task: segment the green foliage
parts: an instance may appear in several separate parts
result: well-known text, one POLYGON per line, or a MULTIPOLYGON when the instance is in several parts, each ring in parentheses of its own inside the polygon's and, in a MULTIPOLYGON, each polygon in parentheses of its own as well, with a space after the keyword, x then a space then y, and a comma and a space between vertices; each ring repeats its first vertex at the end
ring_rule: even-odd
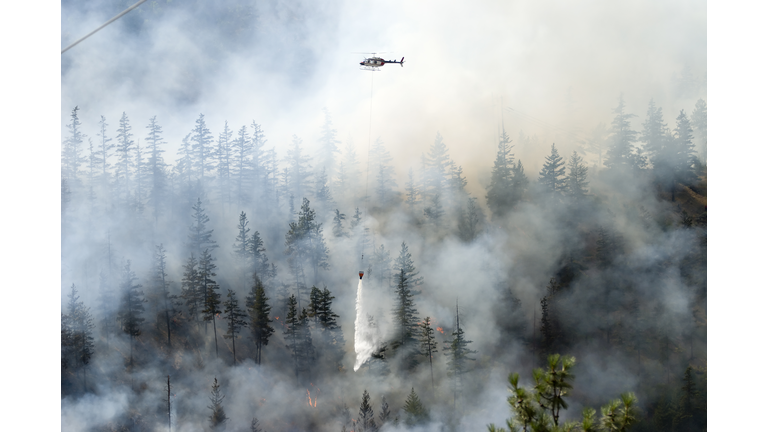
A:
POLYGON ((370 403, 370 397, 366 389, 364 391, 361 403, 359 410, 359 414, 355 430, 358 431, 375 431, 377 430, 374 411, 370 403))
POLYGON ((212 404, 208 407, 212 412, 209 418, 210 431, 218 431, 226 429, 226 423, 228 419, 226 416, 222 403, 225 396, 221 393, 220 386, 216 378, 214 378, 214 383, 212 387, 211 394, 209 398, 212 404))
POLYGON ((429 419, 429 412, 420 400, 413 387, 405 402, 403 409, 405 412, 405 424, 409 426, 414 426, 426 423, 429 419))
POLYGON ((227 299, 224 303, 224 318, 227 323, 227 331, 224 335, 224 339, 232 339, 233 353, 233 364, 236 363, 236 352, 235 339, 242 328, 248 325, 244 318, 247 316, 238 305, 238 301, 235 292, 229 289, 227 295, 227 299))
MULTIPOLYGON (((509 431, 554 432, 568 431, 595 432, 626 432, 636 421, 636 406, 637 400, 634 394, 630 392, 621 394, 620 399, 611 401, 601 409, 602 416, 598 421, 595 417, 596 410, 589 407, 584 408, 581 422, 567 422, 560 424, 560 410, 566 410, 568 405, 565 399, 574 377, 569 371, 575 363, 575 357, 555 354, 548 357, 546 369, 537 369, 533 370, 534 387, 528 390, 519 385, 519 374, 513 373, 508 376, 510 395, 507 400, 513 415, 506 423, 509 431)), ((490 432, 507 432, 504 428, 491 424, 487 426, 490 432)))
POLYGON ((564 192, 568 185, 565 175, 566 169, 564 163, 553 142, 550 155, 546 156, 544 165, 539 174, 539 181, 543 186, 545 191, 551 193, 560 194, 564 192))
POLYGON ((620 95, 619 104, 613 111, 616 114, 612 123, 610 142, 606 155, 605 166, 610 169, 644 168, 645 163, 644 158, 636 152, 636 148, 634 144, 637 140, 637 132, 631 129, 630 120, 636 115, 623 112, 625 107, 623 95, 620 95))
POLYGON ((206 215, 205 210, 202 205, 202 201, 199 197, 196 203, 193 207, 193 213, 192 217, 194 221, 193 224, 189 228, 189 234, 188 234, 190 250, 198 256, 200 256, 204 249, 213 249, 218 247, 216 241, 212 239, 212 235, 213 229, 209 230, 206 229, 206 225, 209 221, 209 217, 206 215))
POLYGON ((256 363, 261 365, 261 359, 262 347, 268 345, 269 338, 275 332, 271 325, 271 321, 270 312, 271 308, 268 303, 268 298, 265 293, 264 287, 260 280, 256 275, 250 294, 246 300, 246 304, 250 318, 250 327, 253 340, 256 346, 256 363))
POLYGON ((568 162, 568 172, 566 180, 566 190, 569 195, 576 199, 583 198, 588 192, 587 188, 588 184, 587 178, 588 168, 584 163, 582 158, 574 151, 568 162))
POLYGON ((511 152, 512 147, 510 138, 503 130, 499 140, 498 149, 492 170, 490 183, 487 189, 486 198, 487 203, 494 218, 500 217, 507 213, 513 206, 515 202, 514 198, 512 194, 514 190, 512 186, 513 182, 514 156, 511 152))

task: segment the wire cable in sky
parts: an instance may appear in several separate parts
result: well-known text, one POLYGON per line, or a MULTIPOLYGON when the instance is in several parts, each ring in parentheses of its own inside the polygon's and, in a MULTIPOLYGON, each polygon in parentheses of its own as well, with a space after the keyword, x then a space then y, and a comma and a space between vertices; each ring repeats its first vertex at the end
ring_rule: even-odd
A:
POLYGON ((65 48, 61 52, 62 54, 66 51, 78 44, 95 33, 121 17, 137 7, 147 0, 141 0, 136 3, 128 8, 105 23, 85 36, 76 41, 65 48))

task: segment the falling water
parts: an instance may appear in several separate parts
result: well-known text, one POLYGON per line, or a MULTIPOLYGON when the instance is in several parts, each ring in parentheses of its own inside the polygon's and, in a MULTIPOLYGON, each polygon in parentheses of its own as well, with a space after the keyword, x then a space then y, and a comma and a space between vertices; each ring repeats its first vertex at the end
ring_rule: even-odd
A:
POLYGON ((354 345, 356 356, 355 364, 353 369, 356 371, 370 358, 376 347, 375 329, 371 327, 367 321, 367 315, 362 303, 362 287, 363 289, 362 279, 360 279, 358 284, 356 302, 356 313, 355 326, 354 345))

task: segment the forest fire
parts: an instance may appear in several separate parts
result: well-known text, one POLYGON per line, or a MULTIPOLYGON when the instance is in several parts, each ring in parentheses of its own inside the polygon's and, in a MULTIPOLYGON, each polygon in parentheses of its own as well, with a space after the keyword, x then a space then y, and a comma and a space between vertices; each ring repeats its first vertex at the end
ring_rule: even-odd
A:
POLYGON ((311 394, 309 389, 307 389, 308 403, 309 407, 313 407, 313 408, 317 406, 317 394, 315 397, 314 402, 312 399, 311 394))
POLYGON ((438 331, 442 334, 444 334, 444 329, 441 327, 437 327, 436 330, 438 331))

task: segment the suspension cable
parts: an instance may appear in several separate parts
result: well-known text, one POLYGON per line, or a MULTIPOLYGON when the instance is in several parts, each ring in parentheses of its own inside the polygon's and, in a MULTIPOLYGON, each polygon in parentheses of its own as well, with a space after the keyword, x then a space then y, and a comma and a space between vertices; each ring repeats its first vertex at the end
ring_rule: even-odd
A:
POLYGON ((128 8, 105 23, 85 36, 81 38, 62 50, 61 54, 68 50, 100 30, 121 17, 137 7, 147 0, 141 0, 136 3, 128 8))

